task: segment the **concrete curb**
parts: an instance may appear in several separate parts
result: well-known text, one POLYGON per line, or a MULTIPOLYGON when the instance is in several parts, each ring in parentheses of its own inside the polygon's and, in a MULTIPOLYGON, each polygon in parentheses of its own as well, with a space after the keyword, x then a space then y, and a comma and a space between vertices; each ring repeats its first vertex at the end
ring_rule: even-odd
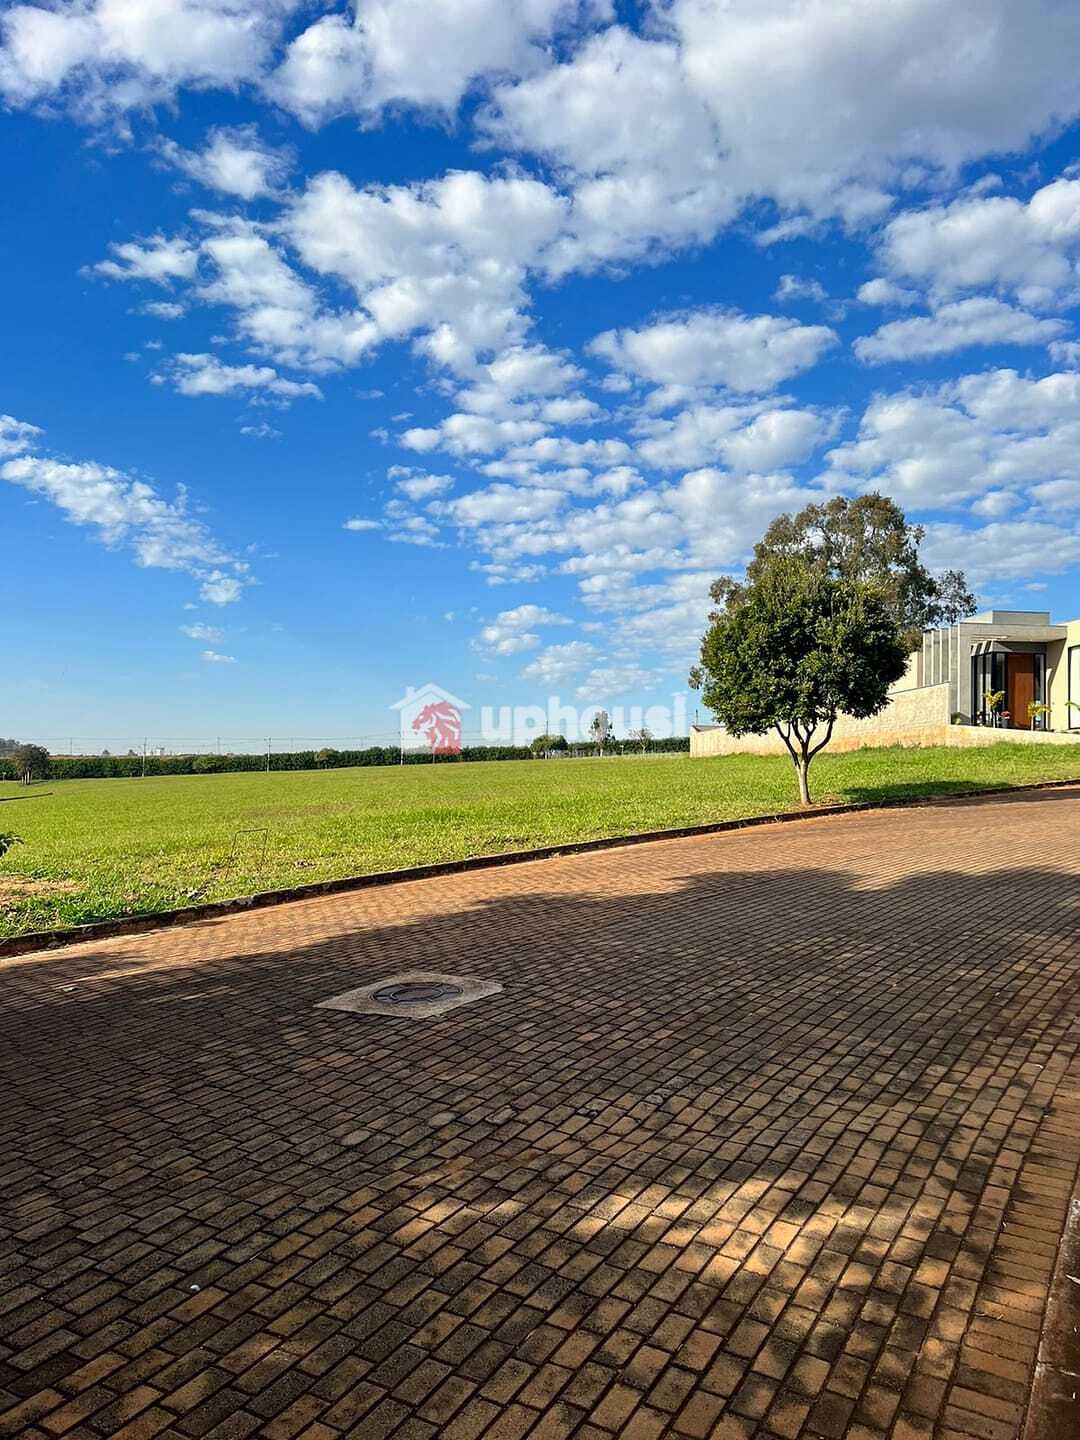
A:
POLYGON ((1080 1192, 1071 1199, 1050 1288, 1023 1432, 1021 1440, 1060 1440, 1080 1434, 1080 1274, 1080 1192))
POLYGON ((920 807, 956 801, 1080 786, 1079 778, 1010 786, 995 786, 939 794, 860 802, 753 816, 734 820, 553 845, 342 878, 175 909, 100 921, 63 929, 40 931, 0 940, 0 960, 41 950, 64 948, 87 941, 157 930, 310 898, 570 855, 666 840, 725 833, 730 831, 877 810, 920 807))

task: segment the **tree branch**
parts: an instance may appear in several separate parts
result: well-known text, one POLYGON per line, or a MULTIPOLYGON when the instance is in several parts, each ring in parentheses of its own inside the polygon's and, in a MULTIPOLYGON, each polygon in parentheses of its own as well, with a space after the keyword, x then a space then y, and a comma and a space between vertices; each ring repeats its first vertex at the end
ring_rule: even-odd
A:
POLYGON ((830 717, 823 740, 811 750, 808 758, 812 759, 828 744, 831 739, 836 717, 834 715, 830 717))
POLYGON ((797 763, 797 757, 796 752, 791 743, 790 738, 790 731, 786 732, 778 722, 774 727, 782 740, 793 762, 797 763))

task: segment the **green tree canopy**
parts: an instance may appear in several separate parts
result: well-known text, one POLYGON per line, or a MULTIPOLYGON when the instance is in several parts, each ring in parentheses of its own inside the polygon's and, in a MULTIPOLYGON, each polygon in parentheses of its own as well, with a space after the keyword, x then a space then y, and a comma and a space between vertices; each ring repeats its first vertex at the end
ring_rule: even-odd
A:
POLYGON ((18 745, 11 753, 9 763, 17 779, 28 784, 31 780, 46 778, 49 773, 49 753, 45 748, 39 745, 24 743, 18 745))
MULTIPOLYGON (((902 509, 890 498, 875 492, 854 499, 838 496, 823 503, 811 504, 796 514, 780 515, 767 529, 746 572, 746 584, 753 584, 777 559, 798 558, 833 578, 875 584, 900 624, 909 651, 917 647, 923 630, 954 623, 975 611, 975 599, 961 571, 950 570, 934 576, 919 559, 919 547, 925 536, 924 527, 909 523, 902 509)), ((712 596, 720 604, 734 582, 720 580, 721 593, 712 596)))
POLYGON ((700 667, 691 676, 691 683, 702 685, 704 703, 732 735, 761 734, 775 728, 796 767, 801 803, 810 804, 808 774, 811 761, 829 742, 838 713, 865 719, 886 705, 890 685, 905 673, 908 652, 892 601, 878 586, 836 577, 804 557, 787 556, 760 567, 754 581, 727 589, 724 610, 713 614, 702 642, 700 667))
POLYGON ((562 752, 568 750, 568 742, 562 734, 545 734, 534 737, 530 744, 530 749, 534 755, 541 756, 554 752, 562 752))

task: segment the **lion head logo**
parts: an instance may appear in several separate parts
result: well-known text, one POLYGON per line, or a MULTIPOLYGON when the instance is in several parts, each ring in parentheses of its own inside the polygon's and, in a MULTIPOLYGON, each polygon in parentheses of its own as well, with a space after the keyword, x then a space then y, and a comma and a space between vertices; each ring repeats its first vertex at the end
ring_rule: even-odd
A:
POLYGON ((461 718, 459 710, 447 701, 437 701, 426 705, 416 716, 411 724, 413 732, 422 732, 435 753, 453 754, 461 752, 461 718))

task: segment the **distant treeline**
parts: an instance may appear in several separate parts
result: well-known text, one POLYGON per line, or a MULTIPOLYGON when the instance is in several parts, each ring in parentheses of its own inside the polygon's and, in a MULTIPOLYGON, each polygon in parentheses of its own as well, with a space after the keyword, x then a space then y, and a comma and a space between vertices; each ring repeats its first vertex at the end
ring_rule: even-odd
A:
MULTIPOLYGON (((375 746, 360 750, 334 750, 270 753, 269 765, 265 754, 205 754, 154 756, 131 755, 73 756, 50 756, 47 779, 53 780, 103 778, 133 778, 145 775, 158 776, 270 771, 297 771, 402 764, 402 753, 397 746, 375 746)), ((598 753, 596 744, 581 743, 550 757, 539 756, 531 747, 500 745, 464 747, 460 754, 436 755, 434 763, 430 752, 405 751, 404 764, 421 764, 554 758, 592 757, 598 753)), ((672 753, 689 752, 688 736, 649 740, 646 748, 649 753, 672 753)), ((604 746, 604 755, 641 754, 641 741, 608 739, 604 746)), ((11 766, 0 756, 0 777, 16 779, 11 766)))

